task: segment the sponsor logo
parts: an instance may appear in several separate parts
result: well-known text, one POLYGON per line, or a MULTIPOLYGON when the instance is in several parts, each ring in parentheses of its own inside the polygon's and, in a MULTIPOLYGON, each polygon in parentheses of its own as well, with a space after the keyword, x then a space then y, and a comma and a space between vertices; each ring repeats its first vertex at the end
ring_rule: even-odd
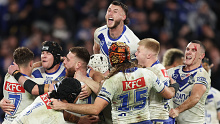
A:
POLYGON ((125 91, 135 89, 146 86, 145 82, 144 77, 142 77, 140 78, 135 80, 129 81, 122 81, 123 85, 123 91, 125 91))
POLYGON ((164 77, 168 77, 168 75, 166 69, 161 69, 162 73, 163 73, 164 77))
POLYGON ((47 108, 48 109, 52 109, 49 105, 51 101, 48 97, 49 97, 48 93, 46 93, 40 96, 40 97, 45 104, 47 108))
POLYGON ((7 91, 19 93, 25 93, 25 89, 19 84, 17 83, 13 83, 6 81, 6 83, 4 89, 7 91))

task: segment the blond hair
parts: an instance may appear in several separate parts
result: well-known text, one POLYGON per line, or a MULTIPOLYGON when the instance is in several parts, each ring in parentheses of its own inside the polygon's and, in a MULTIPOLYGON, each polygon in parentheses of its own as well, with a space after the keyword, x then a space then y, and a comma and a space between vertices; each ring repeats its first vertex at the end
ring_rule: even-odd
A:
POLYGON ((172 48, 170 49, 169 49, 164 53, 163 60, 162 64, 166 67, 167 66, 171 66, 175 61, 180 60, 183 56, 184 58, 184 54, 183 51, 179 50, 181 49, 172 48))
POLYGON ((158 55, 160 51, 160 43, 156 40, 152 38, 147 38, 143 39, 137 44, 143 46, 147 49, 149 49, 154 52, 158 55))

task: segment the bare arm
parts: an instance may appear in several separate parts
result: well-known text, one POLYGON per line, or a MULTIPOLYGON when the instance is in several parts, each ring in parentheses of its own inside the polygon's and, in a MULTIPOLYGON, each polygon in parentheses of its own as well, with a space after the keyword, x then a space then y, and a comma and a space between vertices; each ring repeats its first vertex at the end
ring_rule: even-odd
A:
POLYGON ((170 99, 175 96, 176 91, 179 89, 179 85, 170 77, 169 76, 170 82, 171 85, 169 87, 165 87, 160 93, 164 98, 169 99, 170 99), (174 85, 176 88, 176 89, 173 87, 174 85))
POLYGON ((66 103, 62 102, 59 100, 55 99, 51 99, 51 102, 53 102, 53 105, 51 105, 51 108, 55 110, 66 110, 81 114, 94 115, 98 115, 108 104, 109 103, 105 100, 101 98, 97 97, 95 100, 94 104, 78 104, 66 103))
MULTIPOLYGON (((22 85, 23 88, 24 86, 25 90, 26 90, 33 95, 40 95, 49 91, 55 90, 54 89, 54 85, 52 84, 44 84, 40 85, 33 81, 29 79, 28 79, 22 75, 21 75, 17 81, 18 81, 18 83, 22 85), (39 90, 41 86, 41 91, 43 91, 43 93, 39 93, 39 90), (26 86, 23 85, 26 83, 26 86), (31 84, 32 86, 29 85, 31 84)), ((11 75, 17 70, 18 70, 18 65, 14 63, 14 65, 10 65, 8 69, 8 73, 11 75)), ((19 70, 17 74, 20 73, 19 70)))
POLYGON ((95 94, 98 94, 99 92, 100 87, 100 83, 104 78, 104 76, 100 73, 93 70, 90 71, 94 71, 92 76, 93 79, 90 78, 84 75, 79 72, 76 72, 74 76, 75 78, 87 84, 95 94))
POLYGON ((174 118, 178 116, 180 114, 178 113, 184 112, 184 111, 189 109, 193 107, 198 103, 200 99, 206 91, 206 86, 205 86, 202 84, 196 84, 192 87, 194 88, 192 89, 190 97, 179 106, 177 108, 173 109, 171 109, 169 115, 174 118))
POLYGON ((94 41, 93 50, 94 55, 95 54, 99 54, 100 52, 100 45, 94 41))

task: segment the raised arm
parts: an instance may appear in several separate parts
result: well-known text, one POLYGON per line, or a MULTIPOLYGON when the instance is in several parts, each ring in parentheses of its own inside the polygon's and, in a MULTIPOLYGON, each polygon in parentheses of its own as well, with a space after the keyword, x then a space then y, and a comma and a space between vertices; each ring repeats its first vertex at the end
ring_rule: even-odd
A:
POLYGON ((24 86, 24 89, 33 95, 41 95, 47 92, 54 90, 54 85, 52 84, 42 84, 40 85, 33 81, 29 79, 28 79, 21 74, 18 70, 18 65, 16 64, 12 65, 10 65, 8 69, 8 73, 15 77, 15 78, 18 82, 18 83, 22 85, 23 88, 24 86))
POLYGON ((200 99, 206 91, 206 86, 202 84, 195 84, 192 89, 191 94, 186 101, 185 101, 180 105, 176 108, 175 109, 171 109, 169 113, 170 117, 173 117, 174 118, 178 116, 180 114, 178 113, 184 112, 184 111, 189 109, 196 105, 199 101, 200 99))

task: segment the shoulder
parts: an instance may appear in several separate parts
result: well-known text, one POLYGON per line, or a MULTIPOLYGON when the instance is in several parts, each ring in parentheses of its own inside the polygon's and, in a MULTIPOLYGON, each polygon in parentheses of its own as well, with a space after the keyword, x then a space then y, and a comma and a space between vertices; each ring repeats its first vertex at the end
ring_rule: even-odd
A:
POLYGON ((103 25, 105 26, 102 26, 96 29, 94 33, 94 35, 96 35, 100 33, 100 32, 108 29, 107 25, 103 25))

